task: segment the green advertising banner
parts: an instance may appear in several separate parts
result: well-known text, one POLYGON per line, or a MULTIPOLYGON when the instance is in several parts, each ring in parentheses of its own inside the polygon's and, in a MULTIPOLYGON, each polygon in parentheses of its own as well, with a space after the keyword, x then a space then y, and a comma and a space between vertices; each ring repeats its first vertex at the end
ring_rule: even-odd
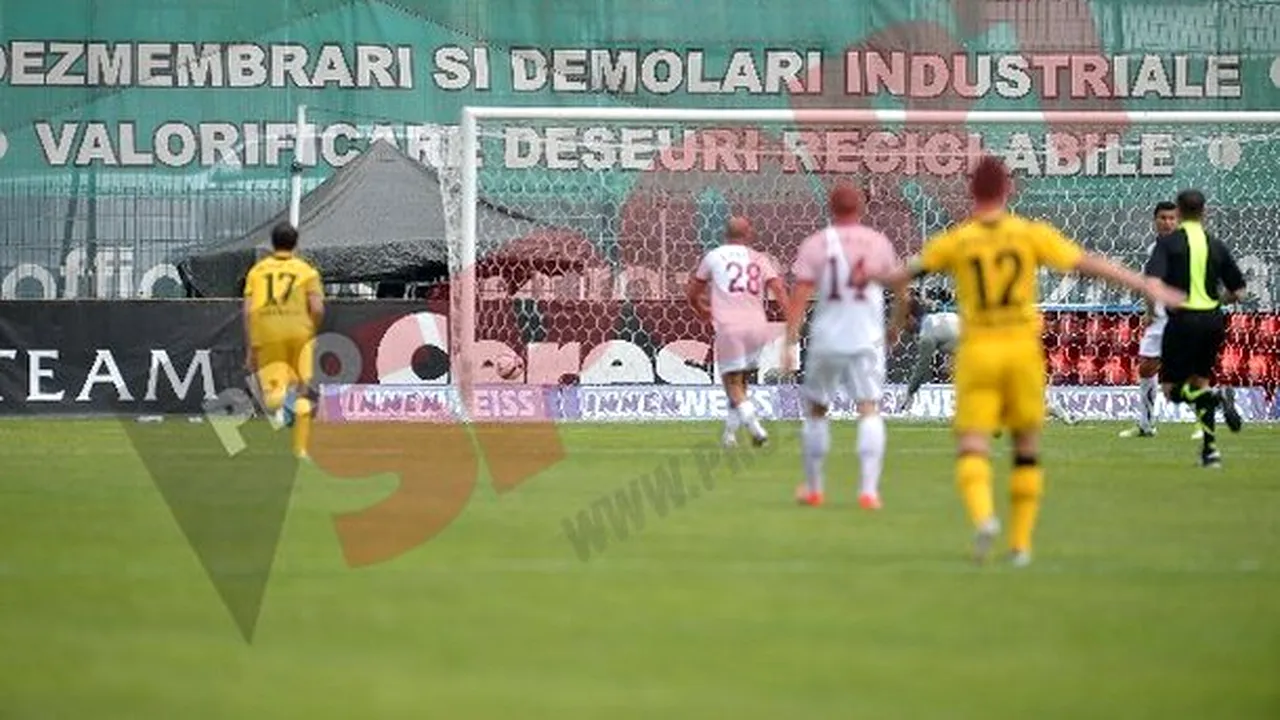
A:
POLYGON ((797 123, 744 127, 712 136, 696 128, 640 122, 514 123, 485 127, 481 193, 495 202, 520 205, 531 196, 589 196, 603 208, 622 206, 648 172, 730 173, 742 192, 771 193, 771 156, 784 175, 855 177, 900 200, 919 235, 942 226, 954 212, 946 195, 966 169, 963 157, 981 148, 1003 153, 1024 182, 1027 206, 1070 227, 1084 242, 1137 260, 1147 245, 1150 206, 1190 183, 1205 188, 1265 305, 1280 288, 1276 274, 1280 155, 1275 128, 1265 125, 1134 125, 1109 120, 1090 126, 843 127, 802 122, 803 111, 826 108, 934 110, 1087 110, 1113 114, 1137 110, 1280 111, 1280 2, 1215 0, 887 0, 762 3, 749 0, 674 2, 459 0, 380 2, 210 0, 202 3, 138 0, 109 4, 69 0, 53 11, 37 3, 4 0, 0 7, 0 273, 0 297, 161 296, 178 292, 175 262, 192 250, 242 234, 287 204, 289 163, 301 161, 310 188, 380 137, 432 169, 457 167, 456 125, 463 105, 790 109, 799 112, 797 123), (295 154, 297 106, 307 106, 307 131, 295 154), (686 162, 661 149, 682 144, 696 153, 686 162))

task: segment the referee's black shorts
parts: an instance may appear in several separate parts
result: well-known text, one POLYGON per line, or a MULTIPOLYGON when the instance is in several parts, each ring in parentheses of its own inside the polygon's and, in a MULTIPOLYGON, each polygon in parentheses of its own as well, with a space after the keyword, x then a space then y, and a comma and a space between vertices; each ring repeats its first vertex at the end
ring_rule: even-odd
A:
POLYGON ((1225 338, 1226 318, 1220 310, 1180 310, 1169 311, 1167 324, 1162 337, 1160 382, 1178 385, 1184 383, 1193 376, 1211 378, 1225 338))

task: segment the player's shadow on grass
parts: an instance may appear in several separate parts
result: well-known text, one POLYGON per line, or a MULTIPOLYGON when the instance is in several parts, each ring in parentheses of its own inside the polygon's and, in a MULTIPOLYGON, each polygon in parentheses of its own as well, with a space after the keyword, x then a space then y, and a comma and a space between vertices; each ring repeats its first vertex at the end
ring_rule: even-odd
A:
POLYGON ((209 423, 193 424, 172 421, 159 424, 124 423, 126 434, 246 641, 252 640, 297 473, 298 462, 291 453, 289 433, 276 431, 265 421, 248 422, 238 429, 245 446, 239 453, 230 454, 209 423))

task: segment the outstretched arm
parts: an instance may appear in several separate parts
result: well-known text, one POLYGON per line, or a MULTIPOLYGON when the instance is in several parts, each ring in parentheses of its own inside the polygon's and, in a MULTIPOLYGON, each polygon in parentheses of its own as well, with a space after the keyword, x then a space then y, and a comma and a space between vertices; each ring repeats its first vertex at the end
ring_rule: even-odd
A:
POLYGON ((900 265, 886 273, 872 277, 873 280, 887 287, 891 288, 896 292, 899 286, 907 287, 912 280, 925 274, 918 259, 914 259, 908 263, 900 265))
POLYGON ((1091 253, 1086 253, 1080 257, 1074 268, 1076 272, 1101 279, 1115 285, 1127 288, 1142 295, 1152 302, 1175 308, 1186 301, 1186 294, 1170 287, 1157 277, 1140 275, 1101 256, 1091 253))

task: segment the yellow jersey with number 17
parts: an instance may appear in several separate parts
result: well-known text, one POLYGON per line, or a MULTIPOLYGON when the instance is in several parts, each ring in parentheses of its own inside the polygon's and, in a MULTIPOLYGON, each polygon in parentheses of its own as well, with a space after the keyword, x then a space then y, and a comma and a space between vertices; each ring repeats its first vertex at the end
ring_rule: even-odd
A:
POLYGON ((308 295, 322 295, 323 291, 319 273, 307 262, 287 252, 276 252, 255 264, 247 274, 244 291, 249 313, 248 328, 251 343, 256 346, 313 336, 316 330, 311 317, 308 300, 308 295))
POLYGON ((1039 339, 1042 331, 1042 319, 1039 311, 1038 272, 1042 266, 1066 273, 1075 267, 1083 255, 1083 249, 1049 224, 1006 212, 993 216, 969 219, 933 237, 926 244, 918 261, 921 269, 930 273, 946 273, 954 278, 956 299, 962 328, 960 342, 988 339, 1039 339))

